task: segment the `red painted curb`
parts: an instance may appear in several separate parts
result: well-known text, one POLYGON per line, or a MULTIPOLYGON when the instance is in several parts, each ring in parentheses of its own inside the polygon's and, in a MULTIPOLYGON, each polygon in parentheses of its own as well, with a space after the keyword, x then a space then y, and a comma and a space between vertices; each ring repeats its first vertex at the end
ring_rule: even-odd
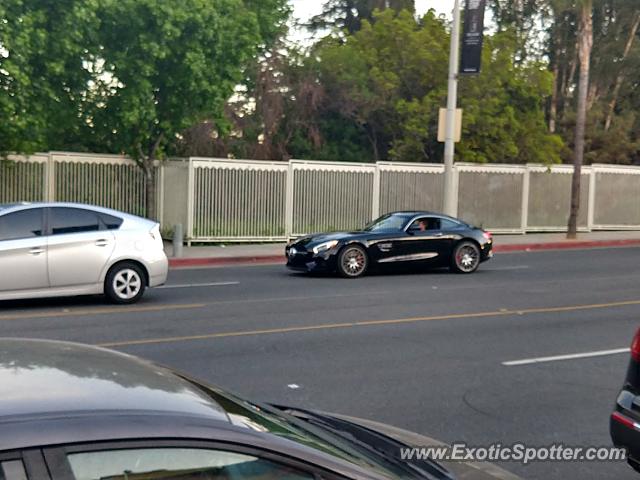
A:
POLYGON ((601 240, 603 241, 574 240, 540 243, 505 245, 495 245, 493 249, 496 252, 509 252, 524 251, 547 250, 570 249, 582 249, 604 247, 640 246, 640 239, 625 239, 623 240, 601 240))
POLYGON ((169 259, 169 266, 173 268, 179 268, 203 266, 215 266, 238 265, 265 264, 282 263, 285 259, 284 254, 280 255, 262 256, 227 257, 190 258, 173 258, 169 259))
MULTIPOLYGON (((574 249, 580 249, 612 247, 640 246, 640 239, 626 239, 622 240, 607 240, 597 241, 579 240, 575 241, 571 240, 563 241, 540 243, 517 244, 509 245, 494 245, 493 251, 498 253, 505 252, 532 251, 574 249)), ((284 254, 280 255, 231 257, 186 258, 173 258, 169 259, 169 264, 171 268, 209 267, 239 265, 284 264, 285 260, 284 254)))

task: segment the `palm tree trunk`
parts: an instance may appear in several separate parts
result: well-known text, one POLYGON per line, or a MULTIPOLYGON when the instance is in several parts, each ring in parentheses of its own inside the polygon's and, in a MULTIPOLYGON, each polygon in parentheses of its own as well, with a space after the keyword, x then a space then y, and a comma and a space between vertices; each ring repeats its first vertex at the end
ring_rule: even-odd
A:
POLYGON ((590 60, 593 43, 592 0, 585 0, 580 9, 580 27, 578 35, 578 50, 580 65, 576 127, 575 136, 574 169, 572 180, 571 201, 567 238, 577 238, 577 222, 580 204, 580 195, 581 173, 584 155, 587 108, 587 98, 589 91, 590 60))

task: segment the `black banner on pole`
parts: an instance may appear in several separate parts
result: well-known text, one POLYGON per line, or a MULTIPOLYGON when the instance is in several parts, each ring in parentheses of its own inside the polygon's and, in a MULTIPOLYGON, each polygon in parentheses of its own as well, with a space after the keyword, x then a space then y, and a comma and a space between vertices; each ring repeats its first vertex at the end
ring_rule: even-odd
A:
POLYGON ((486 0, 466 0, 464 19, 464 25, 461 57, 460 74, 475 74, 480 73, 482 52, 484 24, 484 19, 486 0))

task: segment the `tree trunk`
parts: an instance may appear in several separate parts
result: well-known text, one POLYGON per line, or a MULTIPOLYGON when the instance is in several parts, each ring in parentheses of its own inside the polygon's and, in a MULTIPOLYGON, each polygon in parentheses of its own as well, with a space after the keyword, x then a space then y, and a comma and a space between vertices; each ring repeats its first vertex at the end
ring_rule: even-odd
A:
POLYGON ((559 84, 558 80, 560 75, 558 63, 559 59, 556 57, 553 68, 553 88, 549 112, 549 130, 552 134, 556 132, 557 115, 558 107, 558 88, 559 84))
POLYGON ((587 113, 587 98, 589 91, 590 57, 593 44, 592 0, 586 0, 581 8, 580 19, 580 28, 578 33, 580 69, 578 92, 578 101, 575 136, 574 169, 572 180, 571 199, 571 206, 568 224, 567 238, 577 238, 577 222, 580 204, 580 194, 581 172, 584 154, 586 117, 587 113))
POLYGON ((605 131, 609 131, 611 126, 620 91, 624 80, 624 63, 627 58, 632 47, 639 27, 640 27, 640 13, 636 13, 636 14, 623 54, 621 71, 617 75, 611 101, 610 101, 605 122, 605 131))

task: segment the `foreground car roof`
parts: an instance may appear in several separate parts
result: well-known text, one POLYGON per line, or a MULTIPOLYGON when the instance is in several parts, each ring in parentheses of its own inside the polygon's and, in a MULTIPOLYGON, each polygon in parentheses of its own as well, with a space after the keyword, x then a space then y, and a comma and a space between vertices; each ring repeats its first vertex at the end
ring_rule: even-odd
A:
POLYGON ((228 422, 228 417, 220 406, 190 383, 167 370, 131 356, 99 348, 70 343, 35 340, 9 339, 0 339, 0 424, 17 416, 26 417, 38 417, 63 413, 86 413, 102 411, 120 411, 156 413, 175 413, 205 417, 209 419, 228 422))

